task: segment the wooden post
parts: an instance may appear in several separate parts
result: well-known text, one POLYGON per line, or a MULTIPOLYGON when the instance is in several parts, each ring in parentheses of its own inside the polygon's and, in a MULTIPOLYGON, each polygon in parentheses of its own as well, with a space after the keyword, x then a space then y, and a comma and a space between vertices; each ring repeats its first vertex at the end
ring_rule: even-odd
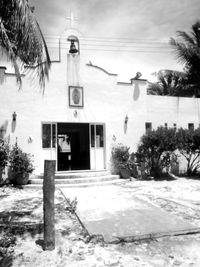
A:
POLYGON ((43 190, 43 196, 44 226, 44 240, 43 249, 46 250, 54 250, 55 248, 55 225, 54 204, 55 184, 54 177, 55 179, 55 170, 56 162, 52 160, 45 160, 44 169, 43 190))

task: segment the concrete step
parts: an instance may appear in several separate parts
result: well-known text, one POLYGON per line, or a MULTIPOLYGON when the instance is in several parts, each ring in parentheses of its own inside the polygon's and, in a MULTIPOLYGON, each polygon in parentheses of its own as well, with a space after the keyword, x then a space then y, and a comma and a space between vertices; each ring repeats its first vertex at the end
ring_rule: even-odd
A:
MULTIPOLYGON (((80 178, 97 177, 102 176, 100 177, 105 176, 111 175, 110 174, 110 172, 106 171, 73 171, 69 172, 61 172, 55 173, 55 178, 58 179, 69 179, 80 178)), ((43 179, 43 174, 42 174, 38 176, 38 179, 43 179)))
MULTIPOLYGON (((55 184, 77 184, 86 183, 101 182, 112 181, 120 178, 119 177, 118 175, 113 175, 109 174, 111 175, 107 175, 92 177, 86 177, 72 178, 68 178, 68 176, 62 176, 63 178, 55 176, 55 184)), ((43 179, 39 178, 34 178, 30 180, 31 184, 43 184, 43 179)))
MULTIPOLYGON (((76 183, 57 183, 55 184, 56 188, 67 188, 86 187, 97 186, 101 186, 117 184, 121 184, 127 181, 126 179, 118 179, 120 178, 106 181, 100 181, 100 183, 97 179, 96 182, 92 182, 76 183)), ((42 189, 43 185, 42 183, 34 184, 30 183, 32 184, 25 185, 25 188, 36 189, 42 189)))

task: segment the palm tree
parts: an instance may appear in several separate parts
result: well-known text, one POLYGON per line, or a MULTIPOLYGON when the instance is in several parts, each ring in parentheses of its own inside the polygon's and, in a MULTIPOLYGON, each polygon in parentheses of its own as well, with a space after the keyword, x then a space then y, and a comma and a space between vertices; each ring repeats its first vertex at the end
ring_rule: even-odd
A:
POLYGON ((187 77, 187 83, 188 87, 187 89, 197 96, 199 94, 198 92, 200 88, 200 21, 197 21, 196 23, 192 25, 192 30, 189 34, 183 31, 178 31, 177 34, 177 40, 173 38, 170 39, 170 43, 173 47, 175 50, 177 58, 180 63, 184 64, 185 70, 187 77))
POLYGON ((156 74, 158 81, 155 83, 149 83, 149 85, 147 89, 148 93, 148 94, 155 95, 159 95, 178 96, 185 96, 186 92, 183 90, 185 81, 185 74, 182 72, 170 70, 168 70, 164 69, 166 70, 161 70, 156 74))
POLYGON ((0 46, 3 52, 7 55, 8 59, 12 62, 14 67, 17 79, 21 87, 22 80, 21 79, 20 69, 26 65, 31 66, 31 67, 39 78, 39 82, 40 86, 44 89, 45 83, 45 78, 48 78, 48 75, 50 67, 50 59, 45 41, 39 25, 36 20, 33 13, 34 8, 29 6, 28 0, 0 0, 0 46))

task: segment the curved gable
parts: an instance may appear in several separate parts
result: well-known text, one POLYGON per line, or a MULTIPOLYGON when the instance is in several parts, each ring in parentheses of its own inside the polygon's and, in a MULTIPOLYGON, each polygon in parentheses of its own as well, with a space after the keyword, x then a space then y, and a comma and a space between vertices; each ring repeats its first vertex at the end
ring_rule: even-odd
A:
POLYGON ((118 74, 110 73, 104 69, 96 65, 94 65, 90 62, 86 64, 86 66, 94 68, 99 70, 103 72, 109 76, 118 76, 118 74))

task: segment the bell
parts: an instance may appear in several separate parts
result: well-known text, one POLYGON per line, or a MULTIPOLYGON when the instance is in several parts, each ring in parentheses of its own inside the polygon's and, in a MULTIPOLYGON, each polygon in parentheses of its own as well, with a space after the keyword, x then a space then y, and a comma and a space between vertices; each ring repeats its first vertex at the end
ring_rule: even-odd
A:
POLYGON ((71 43, 69 53, 74 54, 78 52, 78 50, 77 50, 73 40, 71 40, 71 43))

